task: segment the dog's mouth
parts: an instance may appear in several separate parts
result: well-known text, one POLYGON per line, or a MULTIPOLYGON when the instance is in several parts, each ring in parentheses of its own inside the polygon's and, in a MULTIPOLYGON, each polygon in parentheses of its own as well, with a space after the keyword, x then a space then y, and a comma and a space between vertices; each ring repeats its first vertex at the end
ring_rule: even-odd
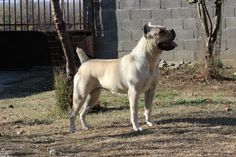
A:
POLYGON ((170 42, 162 42, 158 44, 159 49, 167 51, 173 50, 176 46, 177 48, 177 44, 173 41, 168 41, 170 42))
POLYGON ((177 44, 173 41, 175 39, 176 35, 175 31, 173 29, 168 31, 170 35, 169 36, 169 40, 160 42, 158 45, 159 49, 167 51, 173 50, 176 46, 177 48, 177 44))

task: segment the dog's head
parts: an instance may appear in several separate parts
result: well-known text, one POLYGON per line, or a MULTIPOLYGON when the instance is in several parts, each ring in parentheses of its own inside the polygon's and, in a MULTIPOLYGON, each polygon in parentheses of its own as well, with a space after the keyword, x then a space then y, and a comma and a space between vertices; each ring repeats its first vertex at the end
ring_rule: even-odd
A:
POLYGON ((174 30, 173 29, 169 30, 168 31, 165 27, 157 25, 151 25, 150 21, 149 24, 145 24, 144 27, 144 34, 145 38, 151 42, 157 49, 161 50, 170 51, 168 50, 172 50, 178 45, 172 40, 174 40, 176 35, 174 30))

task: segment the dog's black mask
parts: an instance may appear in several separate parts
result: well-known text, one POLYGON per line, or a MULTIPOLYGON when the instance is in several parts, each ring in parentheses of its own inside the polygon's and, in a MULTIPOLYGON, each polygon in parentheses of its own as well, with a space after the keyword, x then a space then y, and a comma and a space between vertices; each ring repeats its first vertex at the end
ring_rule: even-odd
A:
POLYGON ((158 45, 159 49, 167 51, 173 50, 176 46, 177 48, 177 44, 173 41, 175 39, 176 35, 175 31, 172 29, 168 31, 169 35, 169 39, 168 39, 165 41, 160 42, 158 45))

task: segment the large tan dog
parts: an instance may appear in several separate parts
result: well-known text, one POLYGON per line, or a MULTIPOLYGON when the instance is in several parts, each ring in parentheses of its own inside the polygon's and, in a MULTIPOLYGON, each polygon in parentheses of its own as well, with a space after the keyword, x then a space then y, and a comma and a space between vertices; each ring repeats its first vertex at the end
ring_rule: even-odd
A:
POLYGON ((168 30, 161 26, 154 26, 149 23, 148 25, 144 25, 144 35, 138 43, 136 47, 131 52, 120 59, 109 59, 111 60, 93 59, 89 60, 85 53, 80 48, 76 50, 82 64, 74 78, 73 108, 70 118, 70 132, 74 132, 76 130, 75 123, 75 119, 79 110, 80 112, 80 118, 83 129, 88 129, 85 119, 87 112, 91 109, 98 99, 102 89, 107 89, 114 93, 128 94, 130 106, 131 121, 134 131, 142 131, 142 129, 138 123, 138 113, 137 104, 140 93, 145 93, 145 110, 144 114, 146 119, 146 123, 151 127, 153 124, 150 117, 153 99, 156 85, 159 73, 158 61, 163 50, 168 51, 173 49, 177 46, 174 41, 175 35, 174 29, 168 30))

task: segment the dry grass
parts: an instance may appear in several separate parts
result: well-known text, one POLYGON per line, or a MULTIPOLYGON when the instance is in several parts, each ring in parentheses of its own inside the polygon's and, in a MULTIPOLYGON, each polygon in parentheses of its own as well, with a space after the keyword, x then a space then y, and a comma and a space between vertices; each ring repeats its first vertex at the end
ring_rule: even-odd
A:
POLYGON ((54 91, 48 91, 15 98, 9 97, 0 100, 0 156, 50 156, 49 151, 54 148, 60 156, 145 156, 231 156, 236 156, 236 87, 235 82, 225 81, 219 82, 215 81, 207 82, 193 81, 187 71, 183 70, 179 70, 173 73, 165 73, 162 77, 155 100, 153 115, 154 120, 157 124, 153 127, 149 127, 144 124, 143 109, 143 98, 140 98, 139 119, 145 131, 136 133, 132 131, 129 119, 129 111, 127 98, 123 96, 115 96, 107 92, 103 92, 99 103, 107 105, 107 111, 98 113, 91 113, 88 117, 88 122, 94 127, 89 130, 85 131, 80 130, 81 126, 77 118, 77 125, 78 131, 73 134, 68 134, 68 118, 64 115, 57 115, 55 111, 55 95, 54 91), (226 111, 226 107, 230 107, 230 111, 226 111), (14 108, 8 108, 11 104, 14 108), (20 135, 16 134, 21 131, 20 135))

